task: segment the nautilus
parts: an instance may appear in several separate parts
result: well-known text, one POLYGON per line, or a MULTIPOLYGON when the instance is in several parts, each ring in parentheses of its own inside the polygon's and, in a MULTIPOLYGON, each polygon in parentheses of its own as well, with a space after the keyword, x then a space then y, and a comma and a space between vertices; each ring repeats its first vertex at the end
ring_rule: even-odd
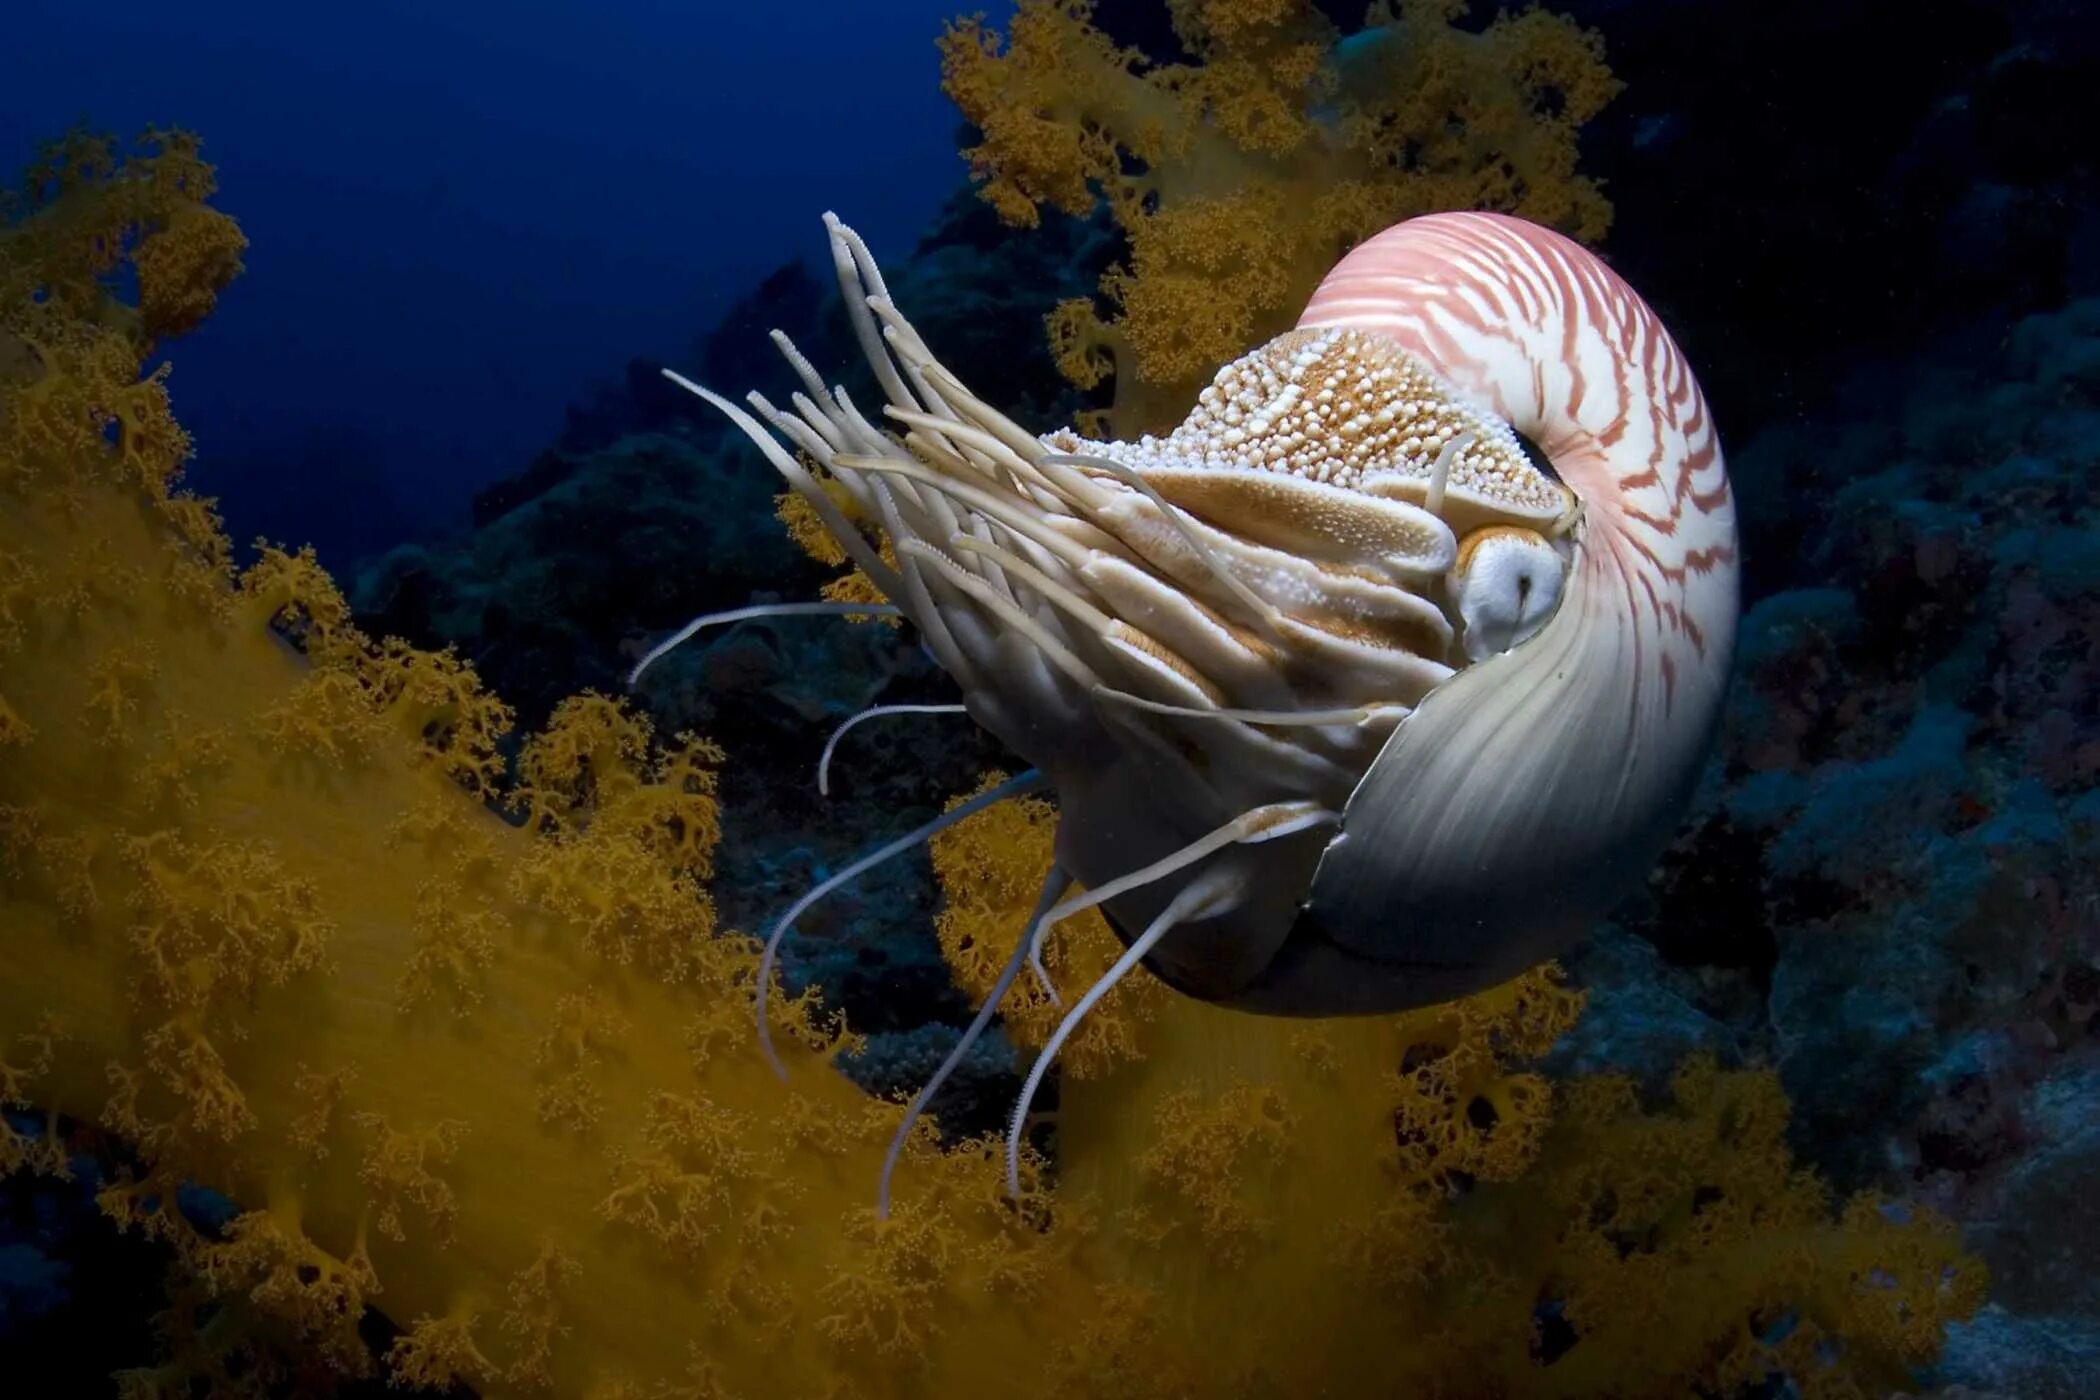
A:
POLYGON ((1028 432, 973 394, 901 315, 862 239, 827 215, 831 251, 857 340, 887 403, 872 417, 776 332, 801 388, 784 409, 753 393, 746 409, 673 374, 735 422, 812 508, 960 689, 962 709, 1035 767, 825 881, 779 920, 766 947, 759 1020, 778 942, 810 900, 947 823, 1036 784, 1053 791, 1060 811, 1054 859, 1033 919, 963 1045, 978 1034, 1059 919, 1098 905, 1127 945, 1122 958, 1074 1005, 1035 1063, 1009 1133, 1009 1179, 1028 1101, 1066 1038, 1105 991, 1138 964, 1186 995, 1261 1014, 1308 1016, 1383 1013, 1446 1000, 1498 983, 1559 952, 1648 869, 1673 829, 1703 761, 1724 693, 1738 606, 1734 512, 1722 451, 1695 375, 1655 313, 1595 255, 1552 231, 1500 214, 1447 213, 1407 220, 1353 248, 1320 284, 1294 329, 1221 369, 1178 429, 1132 443, 1028 432))

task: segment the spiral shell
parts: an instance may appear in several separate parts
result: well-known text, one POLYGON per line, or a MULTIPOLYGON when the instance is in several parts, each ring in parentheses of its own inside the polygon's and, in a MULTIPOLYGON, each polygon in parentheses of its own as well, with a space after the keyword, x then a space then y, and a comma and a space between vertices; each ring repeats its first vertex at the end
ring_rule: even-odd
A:
POLYGON ((1553 952, 1640 876, 1666 839, 1696 778, 1724 696, 1738 608, 1734 505, 1714 422, 1690 366, 1653 311, 1597 257, 1556 233, 1503 215, 1446 213, 1400 224, 1355 249, 1322 281, 1299 325, 1375 333, 1435 366, 1449 383, 1532 440, 1583 506, 1567 590, 1553 619, 1523 646, 1454 676, 1401 725, 1348 804, 1342 833, 1325 852, 1300 933, 1312 982, 1325 961, 1362 975, 1365 959, 1426 984, 1455 969, 1454 987, 1498 980, 1553 952))

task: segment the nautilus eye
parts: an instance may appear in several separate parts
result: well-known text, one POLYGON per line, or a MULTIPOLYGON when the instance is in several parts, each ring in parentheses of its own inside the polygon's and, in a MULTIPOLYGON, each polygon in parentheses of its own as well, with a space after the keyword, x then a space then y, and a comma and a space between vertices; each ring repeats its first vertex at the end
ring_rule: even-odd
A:
POLYGON ((1476 662, 1510 649, 1534 635, 1553 614, 1561 594, 1567 564, 1558 550, 1538 533, 1517 527, 1491 526, 1473 532, 1461 542, 1448 581, 1452 603, 1462 623, 1461 645, 1467 657, 1476 662))

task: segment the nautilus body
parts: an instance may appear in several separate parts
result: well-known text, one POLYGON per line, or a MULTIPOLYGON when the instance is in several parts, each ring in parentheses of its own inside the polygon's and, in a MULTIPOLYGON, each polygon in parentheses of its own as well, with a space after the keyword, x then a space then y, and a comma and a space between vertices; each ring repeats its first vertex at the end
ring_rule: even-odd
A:
POLYGON ((922 637, 977 721, 1034 764, 1061 808, 1054 869, 992 1005, 1060 917, 1100 904, 1129 946, 1124 959, 1066 1017, 1029 1084, 1100 994, 1139 961, 1186 994, 1260 1012, 1301 1016, 1385 1012, 1448 999, 1500 981, 1553 954, 1645 870, 1668 835, 1700 764, 1722 697, 1737 609, 1733 509, 1722 457, 1700 390, 1678 349, 1645 303, 1591 254, 1552 232, 1503 216, 1449 213, 1407 221, 1358 246, 1319 287, 1297 328, 1222 369, 1180 428, 1133 444, 1029 433, 972 394, 897 312, 861 240, 827 219, 846 305, 887 404, 871 417, 776 335, 804 388, 784 410, 753 394, 754 415, 691 385, 737 421, 922 637))

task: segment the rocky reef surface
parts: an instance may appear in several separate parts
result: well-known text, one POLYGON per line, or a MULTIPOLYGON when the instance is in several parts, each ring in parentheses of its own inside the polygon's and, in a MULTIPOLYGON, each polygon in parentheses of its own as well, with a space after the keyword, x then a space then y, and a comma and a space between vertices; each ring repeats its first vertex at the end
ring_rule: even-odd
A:
POLYGON ((2019 1396, 2084 1395, 2100 1345, 2100 1304, 2091 1263, 2100 1244, 2100 1013, 2100 534, 2100 300, 2026 317, 2001 336, 1971 331, 1894 370, 1863 370, 1825 411, 1760 435, 1734 458, 1751 529, 1795 538, 1789 585, 1749 601, 1725 732, 1686 831, 1648 885, 1571 963, 1593 994, 1588 1013, 1556 1053, 1563 1068, 1630 1067, 1654 1077, 1695 1047, 1778 1066, 1794 1107, 1793 1145, 1837 1182, 1927 1201, 1961 1220, 1993 1272, 1995 1306, 1953 1334, 1943 1368, 1947 1382, 2019 1396))

